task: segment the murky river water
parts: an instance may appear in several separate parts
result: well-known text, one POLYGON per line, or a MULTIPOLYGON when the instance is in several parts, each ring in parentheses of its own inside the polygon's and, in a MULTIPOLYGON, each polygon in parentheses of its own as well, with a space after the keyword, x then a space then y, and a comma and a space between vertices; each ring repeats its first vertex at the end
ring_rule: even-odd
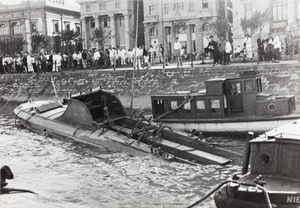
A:
MULTIPOLYGON (((0 166, 7 165, 11 167, 15 176, 13 180, 8 181, 8 187, 28 189, 38 193, 38 195, 23 193, 0 195, 0 208, 55 208, 59 207, 64 208, 86 208, 111 207, 145 208, 160 207, 164 208, 175 207, 186 207, 196 201, 222 182, 241 170, 241 163, 228 165, 224 167, 209 165, 193 166, 175 162, 168 162, 151 155, 144 157, 131 157, 121 153, 113 153, 106 150, 64 140, 39 135, 23 128, 16 128, 13 115, 5 113, 0 116, 0 155, 1 161, 0 166)), ((211 138, 220 141, 228 147, 242 153, 244 149, 244 140, 235 140, 228 138, 211 138)), ((215 208, 212 196, 196 207, 215 208)))

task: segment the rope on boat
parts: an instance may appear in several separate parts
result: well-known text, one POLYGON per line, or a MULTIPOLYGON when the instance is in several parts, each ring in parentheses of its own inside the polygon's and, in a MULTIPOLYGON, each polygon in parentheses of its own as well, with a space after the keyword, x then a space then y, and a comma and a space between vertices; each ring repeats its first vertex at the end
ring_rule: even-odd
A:
POLYGON ((214 193, 219 189, 225 184, 230 183, 228 182, 232 182, 232 180, 227 180, 229 181, 225 181, 220 184, 215 188, 212 190, 199 200, 195 202, 191 205, 186 208, 191 208, 197 205, 206 199, 214 193))
POLYGON ((240 184, 250 186, 254 186, 263 191, 266 200, 267 206, 268 208, 272 208, 272 205, 269 196, 268 191, 263 187, 257 184, 240 183, 240 182, 232 180, 229 180, 225 181, 220 184, 215 188, 208 193, 203 197, 186 208, 191 208, 197 205, 206 199, 218 190, 224 185, 231 182, 240 184))
POLYGON ((12 188, 2 188, 0 194, 8 194, 10 192, 15 192, 30 193, 38 195, 36 194, 38 193, 32 192, 34 191, 24 189, 12 188))

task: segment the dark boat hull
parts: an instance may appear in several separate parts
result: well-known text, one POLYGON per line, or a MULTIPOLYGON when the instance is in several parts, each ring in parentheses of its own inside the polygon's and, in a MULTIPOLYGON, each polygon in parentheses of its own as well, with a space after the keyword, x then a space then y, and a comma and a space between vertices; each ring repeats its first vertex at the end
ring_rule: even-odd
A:
POLYGON ((134 156, 145 156, 156 151, 160 155, 167 156, 167 159, 175 159, 181 161, 188 162, 193 164, 198 163, 215 164, 224 165, 229 163, 233 155, 236 157, 237 155, 219 148, 211 147, 199 144, 196 147, 189 144, 195 142, 193 138, 186 134, 174 132, 162 126, 154 125, 143 118, 135 118, 128 116, 120 116, 106 120, 101 118, 101 122, 89 115, 89 111, 82 102, 74 100, 70 100, 65 104, 59 104, 49 101, 39 101, 32 103, 23 103, 14 110, 16 116, 24 126, 36 132, 44 134, 67 138, 80 142, 99 147, 104 147, 116 152, 122 152, 134 156), (229 155, 229 159, 225 157, 229 155), (154 139, 159 137, 159 140, 154 139))
MULTIPOLYGON (((252 191, 245 191, 247 190, 242 191, 238 190, 233 192, 229 187, 225 185, 219 191, 215 193, 214 197, 215 203, 217 208, 268 208, 268 207, 264 193, 260 192, 255 192, 254 189, 252 191)), ((298 193, 286 191, 287 192, 275 192, 269 193, 269 198, 272 205, 277 205, 273 207, 280 208, 300 208, 300 192, 298 193)))

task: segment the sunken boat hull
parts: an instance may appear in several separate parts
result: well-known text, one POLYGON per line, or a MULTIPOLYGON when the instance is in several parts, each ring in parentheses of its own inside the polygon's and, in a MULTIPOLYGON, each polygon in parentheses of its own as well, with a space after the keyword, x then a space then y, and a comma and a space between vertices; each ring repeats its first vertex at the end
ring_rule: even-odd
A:
POLYGON ((265 132, 288 123, 296 119, 300 118, 300 113, 293 113, 296 110, 295 95, 272 95, 263 92, 261 79, 256 71, 243 72, 239 77, 229 78, 214 78, 206 81, 206 90, 201 92, 179 91, 172 93, 151 96, 153 120, 156 122, 160 122, 177 129, 189 131, 194 129, 197 131, 218 133, 229 132, 246 132, 250 131, 261 132, 265 132))
POLYGON ((34 131, 44 134, 67 138, 80 142, 99 147, 104 147, 116 152, 122 152, 134 156, 143 156, 151 154, 162 156, 167 159, 173 159, 194 164, 194 163, 217 164, 224 165, 230 163, 232 159, 239 155, 221 148, 217 148, 196 140, 196 138, 185 133, 176 131, 162 125, 157 125, 152 123, 144 117, 143 113, 135 111, 127 115, 120 100, 109 91, 101 90, 91 92, 66 99, 62 102, 58 101, 37 101, 24 103, 14 109, 14 113, 24 126, 34 131))
POLYGON ((246 208, 250 207, 265 208, 273 207, 282 208, 300 208, 300 133, 299 135, 300 120, 297 120, 288 124, 270 131, 250 141, 249 149, 250 155, 250 170, 248 173, 248 167, 249 161, 245 160, 242 176, 237 178, 235 175, 234 180, 229 182, 218 191, 216 192, 214 197, 217 208, 246 208))

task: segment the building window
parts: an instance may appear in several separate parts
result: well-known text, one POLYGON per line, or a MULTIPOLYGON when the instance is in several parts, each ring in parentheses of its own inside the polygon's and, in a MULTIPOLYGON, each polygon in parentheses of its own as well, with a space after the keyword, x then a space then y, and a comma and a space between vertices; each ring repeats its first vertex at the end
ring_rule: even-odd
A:
POLYGON ((116 1, 115 4, 115 8, 118 9, 120 8, 120 1, 116 1))
POLYGON ((95 19, 92 19, 90 23, 91 25, 90 26, 91 28, 95 28, 95 19))
POLYGON ((59 31, 59 25, 58 21, 53 21, 54 27, 54 32, 58 33, 59 31))
POLYGON ((245 19, 247 19, 251 18, 252 14, 252 4, 251 3, 249 4, 245 4, 244 7, 245 19))
POLYGON ((180 3, 174 3, 174 9, 173 7, 174 11, 184 10, 184 3, 182 2, 178 2, 180 3))
POLYGON ((7 35, 8 33, 8 28, 6 24, 4 23, 0 23, 0 35, 7 35))
POLYGON ((191 1, 189 3, 189 11, 194 11, 194 3, 195 2, 191 1))
POLYGON ((156 28, 151 28, 149 34, 150 32, 150 36, 158 35, 158 32, 156 28))
POLYGON ((150 16, 155 15, 155 5, 151 5, 150 7, 149 5, 149 14, 150 16))
POLYGON ((287 20, 287 8, 286 1, 276 1, 278 2, 274 2, 272 6, 273 8, 273 21, 278 21, 287 20))
POLYGON ((90 5, 86 5, 86 12, 90 12, 91 10, 91 6, 90 5))
POLYGON ((164 13, 167 14, 169 13, 169 4, 165 4, 164 7, 164 13))
POLYGON ((31 23, 31 32, 37 32, 37 26, 35 22, 31 23))
POLYGON ((11 25, 12 31, 11 29, 11 34, 18 34, 22 33, 22 24, 21 26, 19 22, 12 22, 11 25))
POLYGON ((106 10, 106 3, 104 2, 105 3, 101 2, 103 3, 99 3, 99 10, 101 11, 106 10))
POLYGON ((202 9, 208 9, 209 7, 209 5, 208 0, 202 0, 202 9))
POLYGON ((120 24, 118 25, 123 26, 124 26, 125 18, 123 15, 121 18, 120 16, 120 24))
POLYGON ((80 24, 79 23, 75 23, 75 28, 77 33, 80 33, 81 31, 80 24))
POLYGON ((103 26, 106 27, 104 28, 110 27, 110 18, 104 18, 103 26))
POLYGON ((66 31, 70 31, 70 23, 66 23, 65 27, 66 29, 66 31))

